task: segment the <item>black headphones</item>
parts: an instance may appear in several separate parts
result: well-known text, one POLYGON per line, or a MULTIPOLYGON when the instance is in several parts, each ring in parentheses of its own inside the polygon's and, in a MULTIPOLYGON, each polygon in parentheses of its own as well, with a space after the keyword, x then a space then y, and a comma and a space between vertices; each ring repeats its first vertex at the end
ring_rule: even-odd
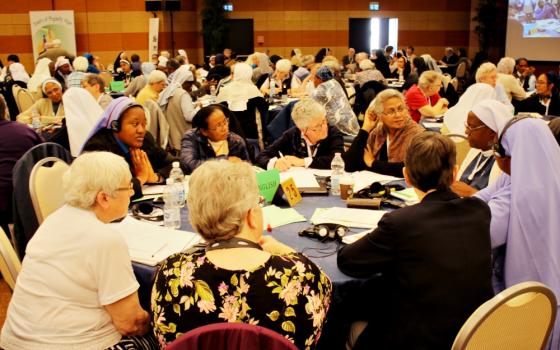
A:
POLYGON ((111 130, 118 133, 120 130, 120 124, 119 120, 114 120, 110 122, 111 130))
POLYGON ((161 206, 156 205, 151 202, 140 202, 134 204, 131 208, 132 212, 132 216, 137 219, 151 221, 156 222, 165 220, 163 214, 154 214, 154 209, 158 209, 163 210, 161 206))
POLYGON ((366 198, 370 199, 375 198, 389 198, 391 191, 399 191, 405 189, 404 187, 398 184, 384 185, 379 182, 373 182, 370 186, 363 189, 359 191, 354 196, 354 198, 366 198))
POLYGON ((344 236, 346 235, 349 230, 347 226, 331 223, 322 223, 324 224, 319 224, 309 227, 298 232, 299 236, 305 236, 318 239, 322 241, 332 240, 341 241, 344 236))
POLYGON ((508 129, 514 124, 524 119, 531 118, 533 117, 526 115, 521 115, 523 116, 518 116, 513 118, 505 125, 503 130, 499 137, 498 142, 492 146, 492 148, 495 154, 499 155, 500 159, 501 158, 507 157, 505 148, 502 145, 502 139, 508 129))

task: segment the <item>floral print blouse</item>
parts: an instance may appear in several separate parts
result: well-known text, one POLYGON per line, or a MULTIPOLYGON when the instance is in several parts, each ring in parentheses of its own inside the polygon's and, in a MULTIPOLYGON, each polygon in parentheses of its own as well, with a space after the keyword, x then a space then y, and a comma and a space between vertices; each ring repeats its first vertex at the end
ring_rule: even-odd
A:
POLYGON ((151 304, 155 335, 163 347, 188 331, 207 324, 222 322, 242 322, 262 326, 276 331, 292 342, 300 349, 313 349, 318 341, 331 299, 332 286, 328 277, 312 262, 302 254, 296 253, 280 256, 272 255, 265 264, 249 271, 241 270, 233 271, 220 268, 211 263, 205 256, 205 251, 201 250, 190 254, 180 253, 170 256, 162 265, 156 276, 151 297, 151 304))

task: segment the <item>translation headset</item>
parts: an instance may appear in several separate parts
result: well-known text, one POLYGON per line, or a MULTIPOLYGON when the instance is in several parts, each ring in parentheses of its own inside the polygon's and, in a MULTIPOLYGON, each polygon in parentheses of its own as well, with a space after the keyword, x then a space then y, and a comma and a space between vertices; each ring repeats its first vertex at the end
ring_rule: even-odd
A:
POLYGON ((119 120, 112 120, 110 124, 111 130, 118 133, 120 130, 120 124, 119 120))
POLYGON ((325 223, 321 224, 318 224, 299 231, 298 235, 318 239, 322 241, 331 241, 329 240, 341 241, 344 236, 346 235, 349 230, 347 226, 331 223, 325 223))
POLYGON ((131 207, 132 215, 135 218, 143 220, 156 222, 164 220, 164 217, 161 213, 162 207, 154 204, 150 202, 140 202, 135 204, 131 207), (159 208, 161 210, 155 210, 159 208))
POLYGON ((498 139, 498 143, 497 143, 493 145, 493 149, 494 153, 500 155, 498 156, 502 158, 507 157, 505 148, 503 147, 502 143, 502 139, 504 136, 507 130, 514 124, 524 119, 531 118, 533 117, 526 115, 522 115, 524 116, 519 116, 515 117, 508 121, 508 122, 504 127, 498 139))

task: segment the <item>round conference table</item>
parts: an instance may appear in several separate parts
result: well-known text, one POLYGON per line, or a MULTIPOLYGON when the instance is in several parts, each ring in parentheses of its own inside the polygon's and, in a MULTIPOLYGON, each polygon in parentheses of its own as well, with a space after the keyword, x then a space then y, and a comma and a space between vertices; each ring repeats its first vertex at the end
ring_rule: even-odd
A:
MULTIPOLYGON (((359 318, 360 312, 349 309, 355 306, 348 306, 354 303, 362 297, 367 297, 365 286, 375 282, 375 276, 369 279, 360 279, 351 277, 344 274, 337 268, 337 251, 342 243, 331 241, 321 242, 316 239, 299 236, 298 232, 302 229, 311 226, 310 219, 316 208, 345 207, 345 202, 338 197, 322 195, 303 196, 302 201, 293 207, 309 221, 289 224, 275 228, 269 233, 265 231, 264 235, 270 234, 275 238, 307 256, 320 267, 331 279, 333 286, 333 292, 331 305, 318 347, 320 349, 336 349, 343 348, 351 321, 359 318)), ((150 310, 150 297, 153 280, 157 267, 148 266, 133 262, 133 268, 137 279, 140 284, 139 295, 141 303, 146 310, 150 310)), ((192 231, 192 227, 188 221, 188 215, 186 207, 182 210, 181 223, 181 230, 192 231)), ((350 228, 349 235, 363 231, 364 229, 350 228)))

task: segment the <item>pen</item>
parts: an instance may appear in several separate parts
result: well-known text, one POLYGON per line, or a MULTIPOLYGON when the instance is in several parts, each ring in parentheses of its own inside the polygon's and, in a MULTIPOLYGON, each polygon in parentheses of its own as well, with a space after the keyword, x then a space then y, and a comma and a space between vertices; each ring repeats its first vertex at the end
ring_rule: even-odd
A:
POLYGON ((282 152, 280 151, 278 152, 280 156, 280 158, 284 158, 284 156, 282 152))

